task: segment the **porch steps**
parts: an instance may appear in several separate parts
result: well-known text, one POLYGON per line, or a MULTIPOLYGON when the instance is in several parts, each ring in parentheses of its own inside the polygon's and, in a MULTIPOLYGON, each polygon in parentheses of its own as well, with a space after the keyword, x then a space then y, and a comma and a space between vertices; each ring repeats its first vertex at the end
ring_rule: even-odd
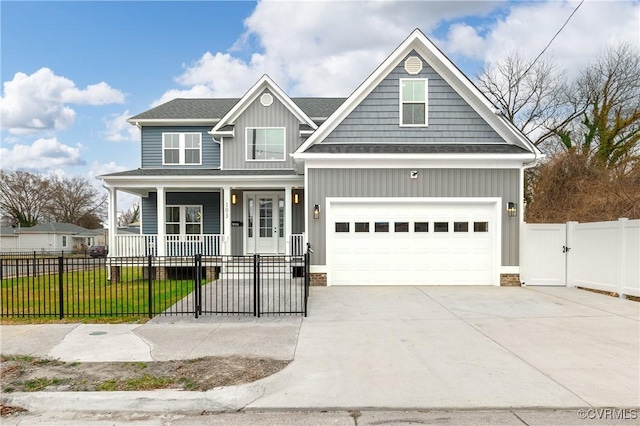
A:
MULTIPOLYGON (((262 277, 287 275, 294 272, 298 268, 304 267, 304 263, 302 260, 284 261, 278 258, 272 259, 266 258, 260 260, 259 272, 262 277)), ((252 258, 240 258, 224 261, 220 274, 227 278, 238 278, 253 277, 254 271, 254 264, 252 258)))

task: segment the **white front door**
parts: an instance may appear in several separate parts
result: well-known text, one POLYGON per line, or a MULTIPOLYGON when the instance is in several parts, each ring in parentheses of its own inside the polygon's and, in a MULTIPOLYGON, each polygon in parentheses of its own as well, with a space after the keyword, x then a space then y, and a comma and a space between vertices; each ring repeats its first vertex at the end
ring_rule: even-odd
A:
POLYGON ((284 207, 283 196, 277 193, 259 193, 247 193, 245 203, 245 216, 247 225, 246 230, 246 253, 251 254, 255 253, 262 254, 277 254, 283 252, 284 248, 282 242, 284 235, 283 223, 284 215, 284 207))

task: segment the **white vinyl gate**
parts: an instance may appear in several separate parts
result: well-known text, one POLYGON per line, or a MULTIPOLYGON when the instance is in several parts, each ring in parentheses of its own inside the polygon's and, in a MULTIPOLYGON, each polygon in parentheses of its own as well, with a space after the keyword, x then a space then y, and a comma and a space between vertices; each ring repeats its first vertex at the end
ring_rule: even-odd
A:
POLYGON ((521 281, 526 285, 557 286, 566 286, 566 224, 525 224, 523 234, 524 243, 521 270, 521 281))

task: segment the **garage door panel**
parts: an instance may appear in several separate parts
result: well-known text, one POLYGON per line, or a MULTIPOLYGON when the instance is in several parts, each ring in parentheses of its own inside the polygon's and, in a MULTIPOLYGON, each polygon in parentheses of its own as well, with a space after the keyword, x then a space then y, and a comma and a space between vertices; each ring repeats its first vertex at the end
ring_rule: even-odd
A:
POLYGON ((345 203, 341 202, 330 206, 330 222, 327 227, 328 233, 330 285, 392 285, 396 284, 447 285, 493 284, 496 253, 495 232, 497 228, 496 203, 473 204, 413 203, 371 203, 354 201, 345 203), (335 222, 349 222, 349 232, 335 232, 335 222), (355 222, 369 222, 369 232, 355 232, 355 222), (428 232, 415 232, 415 222, 428 223, 428 232), (448 232, 435 232, 435 222, 447 223, 448 232), (481 232, 487 228, 481 225, 474 231, 474 222, 487 223, 489 232, 481 232), (376 232, 376 222, 386 224, 377 228, 389 232, 376 232), (398 228, 401 232, 395 232, 395 223, 400 223, 398 228), (465 232, 454 232, 455 228, 465 232))

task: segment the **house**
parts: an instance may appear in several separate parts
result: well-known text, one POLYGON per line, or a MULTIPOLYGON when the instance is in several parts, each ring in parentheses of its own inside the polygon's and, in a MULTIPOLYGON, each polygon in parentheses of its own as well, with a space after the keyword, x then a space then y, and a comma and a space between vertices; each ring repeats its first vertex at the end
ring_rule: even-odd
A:
POLYGON ((51 251, 78 252, 95 244, 104 244, 103 229, 91 230, 69 223, 62 223, 52 222, 39 224, 32 227, 14 228, 2 228, 0 251, 34 251, 47 252, 51 251))
POLYGON ((291 98, 265 75, 239 99, 176 99, 128 119, 141 129, 142 163, 139 169, 100 176, 110 193, 110 226, 115 226, 118 190, 142 196, 142 235, 125 241, 112 234, 110 255, 188 255, 198 252, 208 255, 301 254, 307 242, 311 245, 311 283, 328 285, 379 284, 497 285, 518 282, 522 219, 524 169, 534 165, 541 152, 504 118, 464 74, 420 31, 416 30, 347 98, 291 98))

